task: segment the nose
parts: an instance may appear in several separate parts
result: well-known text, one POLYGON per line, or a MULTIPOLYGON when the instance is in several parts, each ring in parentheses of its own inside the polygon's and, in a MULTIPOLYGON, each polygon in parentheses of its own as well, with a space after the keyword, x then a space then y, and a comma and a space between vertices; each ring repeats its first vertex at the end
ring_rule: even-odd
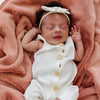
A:
POLYGON ((55 32, 60 32, 60 27, 58 26, 55 27, 55 32))

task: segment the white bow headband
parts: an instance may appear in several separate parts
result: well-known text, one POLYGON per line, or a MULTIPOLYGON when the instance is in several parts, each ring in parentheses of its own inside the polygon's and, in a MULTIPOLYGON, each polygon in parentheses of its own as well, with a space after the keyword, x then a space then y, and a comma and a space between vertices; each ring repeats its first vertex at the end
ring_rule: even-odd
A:
POLYGON ((41 28, 41 24, 44 18, 48 15, 54 13, 59 13, 64 14, 67 18, 69 22, 69 26, 70 24, 70 20, 67 14, 70 14, 69 10, 65 8, 57 7, 52 7, 42 6, 42 9, 46 11, 48 11, 41 19, 39 25, 39 30, 41 28))

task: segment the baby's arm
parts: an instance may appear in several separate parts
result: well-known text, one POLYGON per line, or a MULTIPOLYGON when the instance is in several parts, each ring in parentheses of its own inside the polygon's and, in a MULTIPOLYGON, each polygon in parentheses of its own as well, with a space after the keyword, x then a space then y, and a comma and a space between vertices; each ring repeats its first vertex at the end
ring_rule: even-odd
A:
POLYGON ((23 38, 22 41, 23 48, 27 51, 32 52, 36 52, 39 48, 39 41, 37 40, 33 40, 39 32, 40 31, 36 28, 34 27, 26 33, 23 38))
POLYGON ((71 28, 71 32, 70 32, 72 39, 75 43, 76 47, 75 56, 75 61, 79 61, 82 60, 84 53, 84 49, 83 44, 80 33, 80 28, 77 29, 75 25, 74 27, 71 28))

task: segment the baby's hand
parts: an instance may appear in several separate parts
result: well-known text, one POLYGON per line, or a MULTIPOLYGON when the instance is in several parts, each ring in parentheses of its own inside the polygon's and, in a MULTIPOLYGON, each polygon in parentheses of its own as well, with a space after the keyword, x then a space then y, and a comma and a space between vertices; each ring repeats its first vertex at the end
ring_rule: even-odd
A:
POLYGON ((78 28, 75 27, 77 26, 73 26, 71 29, 70 35, 71 35, 73 41, 76 42, 80 41, 81 39, 80 31, 80 27, 78 28))
POLYGON ((38 28, 34 27, 33 26, 32 31, 33 29, 35 34, 39 34, 40 32, 38 28))

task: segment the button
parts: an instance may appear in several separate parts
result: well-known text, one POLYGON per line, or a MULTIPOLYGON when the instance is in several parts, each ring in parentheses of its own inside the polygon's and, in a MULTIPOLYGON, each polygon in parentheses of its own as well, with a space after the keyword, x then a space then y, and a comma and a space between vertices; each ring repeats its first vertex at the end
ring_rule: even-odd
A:
POLYGON ((60 54, 58 54, 57 57, 58 60, 62 59, 64 57, 60 54))
POLYGON ((61 46, 64 46, 64 44, 62 43, 58 44, 61 46))
POLYGON ((64 53, 64 50, 61 51, 64 53))
POLYGON ((38 97, 39 100, 42 98, 38 97))
POLYGON ((56 93, 59 89, 59 88, 56 84, 53 88, 53 89, 56 93))
POLYGON ((59 67, 61 67, 61 64, 59 64, 59 67))
POLYGON ((60 71, 56 71, 55 74, 56 77, 60 77, 61 76, 61 72, 60 71))

